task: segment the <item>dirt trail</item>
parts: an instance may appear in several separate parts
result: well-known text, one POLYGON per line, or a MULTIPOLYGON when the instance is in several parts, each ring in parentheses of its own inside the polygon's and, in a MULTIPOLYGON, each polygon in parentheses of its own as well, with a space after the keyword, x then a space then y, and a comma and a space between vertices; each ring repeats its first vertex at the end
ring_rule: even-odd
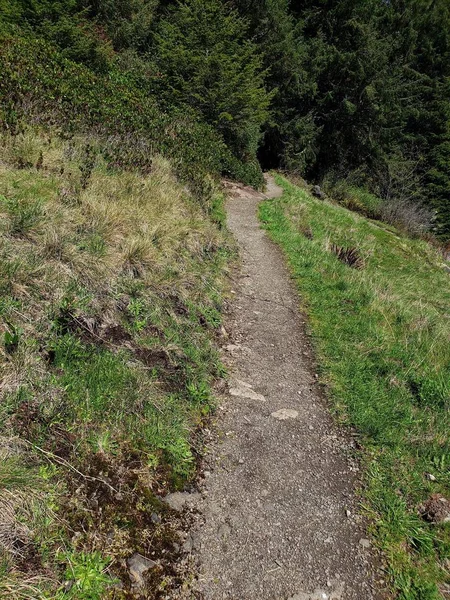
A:
MULTIPOLYGON (((351 462, 351 443, 342 437, 332 422, 315 376, 304 319, 298 309, 298 301, 280 253, 260 228, 257 219, 257 205, 265 195, 229 184, 231 197, 227 205, 229 225, 240 246, 243 265, 235 290, 236 298, 229 327, 232 337, 225 350, 232 375, 229 396, 223 404, 219 419, 220 441, 212 445, 205 467, 204 499, 199 503, 203 522, 191 534, 191 544, 200 564, 199 587, 205 600, 371 600, 379 597, 374 591, 372 569, 372 551, 356 509, 354 490, 356 465, 351 462)), ((269 177, 266 195, 273 198, 282 192, 269 177)))

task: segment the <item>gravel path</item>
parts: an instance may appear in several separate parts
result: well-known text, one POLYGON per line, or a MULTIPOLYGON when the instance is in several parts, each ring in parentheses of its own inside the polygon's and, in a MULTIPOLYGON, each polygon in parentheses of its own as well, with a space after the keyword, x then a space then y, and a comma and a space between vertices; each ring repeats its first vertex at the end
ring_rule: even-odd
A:
MULTIPOLYGON (((243 266, 236 286, 233 312, 228 328, 232 335, 224 350, 232 376, 230 389, 219 416, 220 440, 212 445, 206 464, 200 524, 191 534, 189 543, 200 564, 199 589, 204 600, 373 600, 380 597, 374 590, 372 549, 357 511, 354 489, 357 467, 351 460, 351 442, 340 434, 330 417, 315 375, 304 319, 298 309, 298 301, 280 253, 260 228, 257 219, 257 205, 265 195, 229 183, 231 197, 227 207, 230 228, 240 244, 243 266)), ((273 198, 282 192, 269 177, 266 195, 273 198)))

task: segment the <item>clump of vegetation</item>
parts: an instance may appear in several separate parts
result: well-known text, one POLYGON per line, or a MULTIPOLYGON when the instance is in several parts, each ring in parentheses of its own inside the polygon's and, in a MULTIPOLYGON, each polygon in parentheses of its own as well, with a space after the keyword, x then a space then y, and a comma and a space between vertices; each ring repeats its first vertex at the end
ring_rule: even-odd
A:
POLYGON ((328 194, 331 198, 347 208, 373 219, 378 220, 382 220, 382 212, 383 200, 379 197, 362 188, 353 185, 342 179, 335 181, 329 181, 325 182, 325 187, 328 194))
POLYGON ((374 536, 385 557, 387 570, 393 589, 402 600, 437 600, 449 584, 450 530, 444 518, 434 518, 436 498, 450 499, 450 444, 449 433, 450 369, 448 308, 450 304, 449 273, 442 266, 442 254, 421 238, 412 239, 390 226, 371 221, 338 205, 317 200, 280 177, 278 181, 286 191, 282 198, 264 202, 260 214, 264 226, 285 251, 310 321, 321 370, 321 380, 326 385, 336 413, 340 420, 354 428, 361 446, 364 469, 364 504, 371 519, 374 536), (350 269, 329 251, 331 239, 338 249, 357 248, 365 263, 365 269, 350 269), (314 233, 308 238, 301 232, 306 228, 314 233))
POLYGON ((131 75, 115 70, 108 77, 93 72, 85 66, 68 60, 44 40, 7 36, 2 39, 0 58, 2 65, 2 82, 0 90, 0 117, 9 130, 16 134, 10 141, 17 166, 23 168, 35 166, 40 157, 32 141, 22 130, 22 123, 35 121, 61 127, 67 135, 83 134, 96 137, 97 144, 102 144, 104 157, 111 166, 150 172, 152 155, 158 153, 172 159, 178 174, 188 181, 199 181, 206 173, 219 174, 225 162, 232 164, 232 160, 224 143, 210 126, 198 122, 195 115, 187 109, 182 113, 174 111, 164 112, 145 88, 140 88, 131 75))
POLYGON ((342 247, 335 244, 331 244, 330 249, 337 257, 340 261, 349 266, 353 268, 358 269, 364 268, 364 260, 360 255, 357 248, 353 247, 342 247))
POLYGON ((180 525, 158 498, 168 490, 183 484, 195 472, 195 431, 215 406, 211 387, 224 372, 213 342, 220 328, 224 273, 233 251, 223 230, 222 194, 211 179, 204 180, 202 204, 176 177, 168 160, 153 154, 150 174, 113 169, 104 158, 102 143, 94 138, 74 137, 64 139, 42 129, 29 129, 13 137, 4 133, 0 142, 0 340, 1 391, 0 422, 0 508, 3 514, 0 530, 1 592, 12 598, 116 598, 120 579, 120 597, 130 597, 131 584, 125 562, 135 551, 158 561, 140 597, 156 597, 164 585, 178 585, 182 580, 176 569, 177 539, 175 531, 180 525), (21 146, 24 162, 31 156, 42 156, 40 168, 18 166, 21 146), (21 135, 29 141, 22 146, 21 135))

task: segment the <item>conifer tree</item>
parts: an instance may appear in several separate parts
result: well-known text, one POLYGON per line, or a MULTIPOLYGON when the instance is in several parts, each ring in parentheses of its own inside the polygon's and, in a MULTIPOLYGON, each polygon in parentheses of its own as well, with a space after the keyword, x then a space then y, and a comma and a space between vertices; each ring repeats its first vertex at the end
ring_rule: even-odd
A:
POLYGON ((161 75, 160 89, 167 102, 184 104, 197 110, 208 123, 214 125, 222 135, 227 144, 239 158, 250 158, 256 154, 261 132, 261 126, 267 120, 270 95, 265 89, 261 58, 254 43, 247 39, 248 22, 219 0, 188 0, 171 9, 166 17, 160 22, 155 39, 154 52, 161 75))

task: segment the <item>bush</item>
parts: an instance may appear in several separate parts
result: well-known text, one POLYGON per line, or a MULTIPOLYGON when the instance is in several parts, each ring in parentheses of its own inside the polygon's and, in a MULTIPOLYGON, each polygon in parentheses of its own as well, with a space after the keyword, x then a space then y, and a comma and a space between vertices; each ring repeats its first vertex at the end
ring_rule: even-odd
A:
POLYGON ((157 32, 154 53, 161 75, 157 81, 159 90, 169 104, 177 103, 191 107, 200 113, 203 119, 219 132, 234 155, 241 159, 253 161, 256 155, 262 125, 267 119, 271 95, 265 89, 261 57, 256 46, 248 37, 248 23, 226 4, 218 0, 188 0, 178 4, 160 24, 157 32))
POLYGON ((246 163, 234 157, 221 136, 212 126, 202 122, 195 110, 186 108, 163 111, 152 96, 137 83, 133 75, 123 71, 112 69, 107 77, 90 70, 65 58, 44 40, 4 35, 0 41, 0 66, 2 73, 0 84, 0 119, 4 127, 16 134, 20 132, 22 119, 60 127, 68 137, 80 133, 94 135, 99 139, 104 156, 112 167, 138 169, 144 172, 150 172, 152 155, 159 153, 171 159, 177 172, 184 181, 197 180, 208 173, 219 175, 225 170, 231 176, 237 178, 242 174, 246 183, 258 185, 263 176, 254 162, 246 163))
POLYGON ((406 230, 409 234, 414 236, 423 234, 430 231, 433 225, 434 215, 429 206, 415 202, 392 199, 384 202, 381 206, 381 219, 386 222, 402 229, 406 230))
POLYGON ((338 203, 352 211, 357 212, 371 219, 380 220, 404 230, 411 235, 422 235, 432 230, 434 222, 434 214, 431 208, 413 198, 404 198, 394 197, 384 200, 366 189, 353 186, 344 179, 333 183, 327 182, 325 184, 327 191, 338 203))

